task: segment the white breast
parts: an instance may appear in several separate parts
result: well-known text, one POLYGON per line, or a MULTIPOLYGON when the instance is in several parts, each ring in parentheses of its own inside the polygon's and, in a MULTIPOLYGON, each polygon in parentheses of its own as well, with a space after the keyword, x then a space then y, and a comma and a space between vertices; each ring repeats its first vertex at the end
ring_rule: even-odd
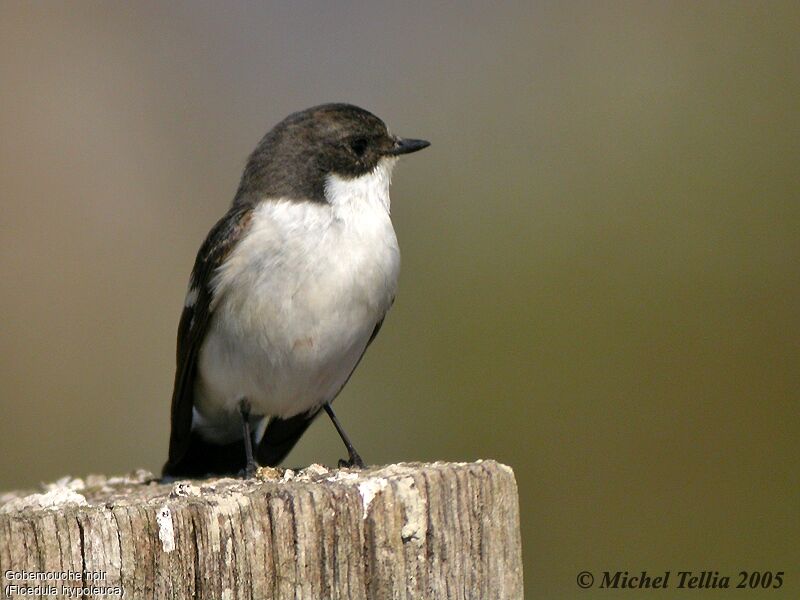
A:
POLYGON ((334 398, 357 363, 375 326, 389 308, 396 289, 400 261, 399 250, 389 214, 389 187, 394 160, 384 159, 374 172, 356 179, 329 178, 325 193, 329 202, 263 201, 254 211, 247 233, 213 279, 212 322, 200 352, 195 390, 195 426, 208 438, 222 443, 241 435, 236 406, 241 398, 247 397, 255 414, 287 417, 304 412, 334 398))

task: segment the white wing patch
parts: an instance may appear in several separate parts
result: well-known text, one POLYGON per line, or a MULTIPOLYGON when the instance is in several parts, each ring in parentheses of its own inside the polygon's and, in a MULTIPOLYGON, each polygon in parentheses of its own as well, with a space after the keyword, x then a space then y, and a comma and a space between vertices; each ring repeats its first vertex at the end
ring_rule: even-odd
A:
POLYGON ((194 306, 197 301, 199 293, 199 288, 195 287, 191 287, 187 293, 185 299, 184 305, 186 308, 190 308, 194 306))

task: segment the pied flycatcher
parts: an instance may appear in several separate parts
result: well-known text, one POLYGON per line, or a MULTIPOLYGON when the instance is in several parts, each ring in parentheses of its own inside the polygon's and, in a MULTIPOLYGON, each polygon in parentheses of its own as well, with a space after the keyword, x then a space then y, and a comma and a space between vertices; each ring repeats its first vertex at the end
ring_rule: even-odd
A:
POLYGON ((400 264, 399 248, 390 217, 389 185, 397 157, 428 147, 427 141, 399 138, 389 133, 383 121, 367 111, 349 104, 325 104, 290 115, 265 135, 249 158, 231 208, 211 230, 196 257, 178 330, 177 365, 172 399, 169 456, 162 473, 170 477, 255 472, 256 464, 273 466, 283 460, 320 410, 325 409, 347 448, 349 459, 341 464, 357 467, 365 466, 330 407, 377 334, 394 299, 400 264))

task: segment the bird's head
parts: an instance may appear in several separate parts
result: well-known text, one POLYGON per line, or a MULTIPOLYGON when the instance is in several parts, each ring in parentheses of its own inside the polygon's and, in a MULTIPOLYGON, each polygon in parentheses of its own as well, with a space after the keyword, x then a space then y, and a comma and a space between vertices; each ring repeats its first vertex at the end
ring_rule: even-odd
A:
POLYGON ((381 167, 389 171, 398 156, 421 150, 429 145, 428 141, 402 138, 389 133, 383 121, 371 113, 354 105, 337 103, 321 105, 291 114, 266 134, 250 157, 244 172, 237 197, 255 200, 266 197, 275 198, 307 199, 325 201, 325 186, 331 175, 343 179, 354 179, 370 173, 381 167))

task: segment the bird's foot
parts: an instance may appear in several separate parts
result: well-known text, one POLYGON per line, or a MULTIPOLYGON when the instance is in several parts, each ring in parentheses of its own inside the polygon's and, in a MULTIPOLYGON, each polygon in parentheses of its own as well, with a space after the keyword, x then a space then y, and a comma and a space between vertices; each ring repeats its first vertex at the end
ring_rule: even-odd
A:
POLYGON ((338 462, 338 468, 346 468, 362 470, 366 469, 365 463, 357 453, 353 453, 348 460, 340 459, 338 462))
POLYGON ((257 472, 258 466, 255 462, 246 464, 245 468, 240 471, 239 474, 243 479, 251 479, 255 478, 257 472))

